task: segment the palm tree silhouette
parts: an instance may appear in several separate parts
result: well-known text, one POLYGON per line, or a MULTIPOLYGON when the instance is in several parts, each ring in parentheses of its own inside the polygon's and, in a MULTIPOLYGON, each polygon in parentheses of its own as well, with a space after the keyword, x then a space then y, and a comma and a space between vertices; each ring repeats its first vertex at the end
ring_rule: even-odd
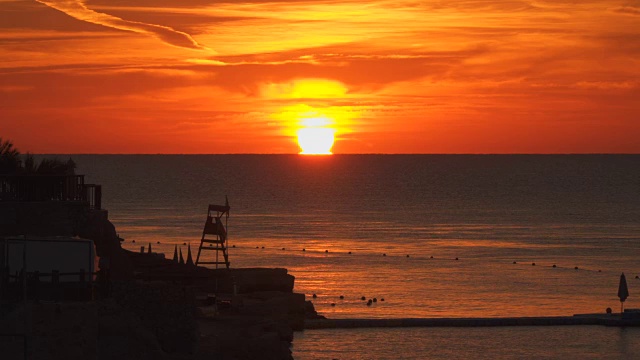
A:
POLYGON ((4 140, 0 137, 0 174, 5 174, 10 173, 17 172, 21 167, 20 153, 18 149, 14 147, 13 143, 9 140, 4 140))

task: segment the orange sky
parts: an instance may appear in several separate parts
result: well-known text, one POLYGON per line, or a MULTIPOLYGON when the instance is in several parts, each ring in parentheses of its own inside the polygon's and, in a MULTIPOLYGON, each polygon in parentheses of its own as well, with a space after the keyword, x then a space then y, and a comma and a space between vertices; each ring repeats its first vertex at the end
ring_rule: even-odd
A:
POLYGON ((321 118, 336 132, 335 153, 640 153, 640 1, 586 0, 339 1, 137 0, 64 0, 0 1, 0 137, 11 139, 20 150, 38 153, 298 153, 295 135, 308 119, 321 118))

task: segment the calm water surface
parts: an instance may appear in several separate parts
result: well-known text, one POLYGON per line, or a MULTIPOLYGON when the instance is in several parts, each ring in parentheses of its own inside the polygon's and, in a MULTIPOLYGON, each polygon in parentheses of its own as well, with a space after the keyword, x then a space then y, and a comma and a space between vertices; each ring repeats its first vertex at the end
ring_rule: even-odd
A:
MULTIPOLYGON (((209 202, 222 204, 227 194, 232 208, 229 223, 231 266, 287 267, 296 278, 296 291, 317 296, 313 301, 318 311, 329 317, 419 317, 565 315, 603 311, 607 307, 618 309, 617 289, 620 272, 626 272, 631 294, 625 306, 640 307, 640 235, 640 155, 526 156, 408 155, 363 155, 319 157, 277 155, 117 156, 74 155, 80 173, 86 173, 90 182, 103 184, 103 201, 127 248, 136 249, 151 242, 155 250, 171 255, 175 244, 189 243, 197 249, 209 202), (359 297, 386 299, 368 307, 359 297)), ((393 358, 383 355, 371 357, 372 351, 399 351, 392 341, 408 339, 432 359, 450 355, 430 343, 442 335, 450 345, 461 343, 481 350, 483 335, 519 344, 512 350, 536 348, 541 359, 549 349, 542 339, 527 346, 522 329, 415 329, 387 330, 345 331, 349 336, 318 330, 296 337, 296 359, 314 358, 314 340, 330 338, 331 348, 349 355, 342 358, 393 358), (389 343, 363 340, 367 337, 389 338, 389 343), (339 341, 360 336, 363 343, 339 341)), ((638 345, 616 329, 556 328, 541 331, 540 338, 578 337, 595 346, 601 338, 613 348, 598 347, 595 351, 617 351, 624 358, 623 344, 638 345)), ((585 347, 578 343, 559 342, 565 351, 585 347)), ((498 342, 490 347, 500 349, 498 342)))
POLYGON ((564 359, 568 360, 605 359, 637 359, 640 346, 640 328, 611 328, 595 326, 564 326, 562 327, 510 327, 488 328, 420 328, 388 329, 316 330, 295 334, 293 353, 296 360, 340 359, 345 360, 388 360, 397 359, 412 360, 435 359, 485 359, 489 360, 526 359, 564 359))

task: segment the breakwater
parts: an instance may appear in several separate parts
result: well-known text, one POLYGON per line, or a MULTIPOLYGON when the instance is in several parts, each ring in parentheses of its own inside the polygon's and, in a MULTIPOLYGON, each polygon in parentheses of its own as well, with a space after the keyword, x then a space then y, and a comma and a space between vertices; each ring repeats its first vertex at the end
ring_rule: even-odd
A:
POLYGON ((305 321, 305 329, 358 328, 403 327, 484 327, 507 326, 548 326, 581 325, 626 326, 640 326, 640 319, 623 318, 619 315, 597 314, 583 314, 571 316, 533 317, 475 318, 407 318, 385 319, 314 319, 305 321))

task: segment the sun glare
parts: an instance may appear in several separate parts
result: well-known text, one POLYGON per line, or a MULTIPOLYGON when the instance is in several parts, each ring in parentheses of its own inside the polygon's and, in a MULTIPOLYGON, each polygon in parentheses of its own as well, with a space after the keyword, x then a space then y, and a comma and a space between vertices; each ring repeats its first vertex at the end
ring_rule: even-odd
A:
POLYGON ((301 149, 300 154, 307 155, 332 155, 331 149, 334 143, 334 138, 335 130, 331 128, 321 127, 306 127, 298 130, 298 143, 301 149))

